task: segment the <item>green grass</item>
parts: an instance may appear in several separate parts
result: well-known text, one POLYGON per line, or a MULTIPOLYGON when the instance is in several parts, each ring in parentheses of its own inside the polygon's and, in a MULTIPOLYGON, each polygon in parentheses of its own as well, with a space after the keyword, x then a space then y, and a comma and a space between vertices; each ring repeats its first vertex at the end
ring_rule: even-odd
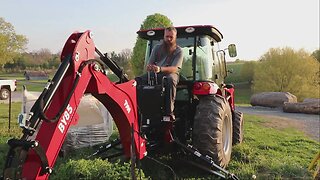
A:
POLYGON ((20 113, 21 107, 21 103, 19 102, 13 102, 11 106, 11 123, 10 132, 9 129, 9 104, 5 104, 1 103, 0 106, 0 138, 1 140, 4 136, 8 137, 8 135, 11 136, 12 134, 16 134, 20 129, 19 127, 18 129, 17 120, 18 114, 20 113))
MULTIPOLYGON (((0 74, 0 79, 16 79, 17 81, 17 91, 22 91, 22 86, 25 85, 28 91, 33 91, 42 92, 44 88, 48 81, 49 80, 26 80, 23 75, 23 73, 17 73, 9 74, 5 73, 7 74, 0 74)), ((119 79, 116 75, 112 74, 108 75, 109 79, 114 82, 119 80, 119 79)), ((49 76, 50 79, 52 79, 54 75, 52 72, 49 76)))
MULTIPOLYGON (((289 127, 288 128, 276 129, 270 128, 265 124, 270 120, 257 116, 249 115, 245 115, 245 138, 243 143, 233 147, 233 151, 231 160, 227 170, 232 173, 236 174, 241 179, 252 179, 252 175, 255 175, 259 179, 311 179, 311 173, 306 169, 314 156, 320 148, 320 144, 305 136, 303 133, 289 127)), ((172 160, 170 156, 163 156, 158 158, 172 167, 179 178, 186 179, 215 179, 216 177, 207 174, 191 166, 172 160)), ((173 177, 172 173, 170 169, 153 162, 148 162, 145 166, 144 173, 149 176, 157 178, 162 177, 173 177)))
POLYGON ((268 120, 257 116, 249 115, 245 115, 245 140, 241 145, 234 147, 233 151, 232 160, 229 166, 230 171, 234 172, 243 179, 250 179, 254 173, 258 179, 310 179, 311 175, 308 171, 307 168, 312 159, 319 149, 320 148, 320 144, 305 136, 303 133, 291 128, 275 129, 266 127, 265 124, 268 120))
POLYGON ((250 97, 252 96, 253 92, 252 92, 250 84, 246 83, 237 83, 239 84, 234 84, 235 92, 235 103, 238 104, 250 104, 250 97))
POLYGON ((4 166, 5 161, 5 157, 9 149, 6 143, 8 139, 13 138, 17 138, 22 134, 21 132, 21 128, 18 127, 17 121, 17 117, 20 112, 21 108, 21 103, 12 103, 12 110, 10 126, 10 131, 9 128, 9 105, 7 104, 0 104, 0 171, 2 174, 2 170, 4 166))
POLYGON ((241 77, 241 70, 245 62, 234 62, 230 63, 227 63, 227 69, 233 71, 232 73, 228 73, 228 75, 225 81, 228 84, 234 84, 235 88, 235 103, 238 104, 249 104, 250 102, 250 98, 253 92, 252 93, 251 87, 247 81, 244 77, 241 77))
POLYGON ((16 79, 23 78, 23 73, 6 73, 0 72, 0 79, 16 79))
POLYGON ((32 81, 22 80, 18 80, 17 85, 17 91, 21 91, 22 90, 22 86, 25 85, 28 91, 35 91, 39 92, 43 91, 44 88, 47 82, 47 80, 40 80, 32 81))
MULTIPOLYGON (((311 179, 311 174, 307 168, 312 159, 320 148, 320 144, 305 136, 303 133, 291 128, 274 129, 267 126, 268 119, 257 116, 249 115, 245 115, 245 138, 243 143, 234 147, 231 161, 227 170, 235 174, 242 179, 250 179, 254 173, 258 179, 311 179)), ((2 172, 4 165, 5 158, 8 148, 6 141, 13 137, 20 137, 21 131, 16 122, 16 118, 20 110, 21 103, 13 103, 12 123, 10 132, 8 129, 8 104, 0 104, 0 171, 2 172)), ((170 155, 158 157, 162 162, 166 162, 172 166, 177 176, 181 178, 190 179, 214 179, 215 177, 205 174, 193 167, 183 164, 179 161, 172 161, 170 155)), ((166 177, 171 178, 173 173, 166 167, 148 159, 143 159, 143 170, 146 176, 151 176, 156 179, 166 177)), ((93 152, 93 148, 87 148, 70 154, 65 158, 58 158, 55 168, 57 174, 60 168, 68 168, 64 165, 71 159, 78 161, 84 158, 89 154, 93 152)), ((71 163, 72 166, 76 166, 76 163, 71 163)))
POLYGON ((45 86, 47 82, 47 80, 31 80, 29 81, 24 79, 23 73, 12 73, 8 74, 0 74, 0 79, 13 79, 17 80, 17 91, 22 91, 22 86, 25 85, 26 85, 28 91, 36 91, 41 92, 45 86))

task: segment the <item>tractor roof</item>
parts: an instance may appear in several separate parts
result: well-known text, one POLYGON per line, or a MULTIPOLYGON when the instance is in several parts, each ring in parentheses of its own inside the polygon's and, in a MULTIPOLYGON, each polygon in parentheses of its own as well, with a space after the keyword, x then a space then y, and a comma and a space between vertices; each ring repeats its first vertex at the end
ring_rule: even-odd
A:
MULTIPOLYGON (((177 30, 177 37, 190 37, 200 35, 207 35, 211 37, 217 41, 218 42, 220 42, 222 40, 223 36, 219 30, 214 27, 210 25, 193 25, 191 26, 185 26, 175 27, 177 30)), ((154 29, 139 30, 137 33, 139 37, 148 40, 158 40, 163 39, 164 33, 164 28, 152 28, 154 29)))

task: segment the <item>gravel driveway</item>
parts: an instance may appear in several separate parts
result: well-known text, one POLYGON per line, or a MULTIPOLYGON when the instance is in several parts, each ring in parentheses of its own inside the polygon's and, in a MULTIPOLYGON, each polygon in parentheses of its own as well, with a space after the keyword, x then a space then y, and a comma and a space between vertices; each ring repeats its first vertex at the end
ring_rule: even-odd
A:
POLYGON ((274 127, 285 126, 287 125, 298 129, 303 131, 306 135, 310 136, 313 139, 319 142, 320 142, 320 116, 318 115, 311 114, 293 113, 287 113, 283 112, 281 108, 272 108, 256 106, 237 106, 236 109, 246 114, 260 115, 263 116, 268 117, 272 119, 274 124, 270 124, 270 126, 274 127))

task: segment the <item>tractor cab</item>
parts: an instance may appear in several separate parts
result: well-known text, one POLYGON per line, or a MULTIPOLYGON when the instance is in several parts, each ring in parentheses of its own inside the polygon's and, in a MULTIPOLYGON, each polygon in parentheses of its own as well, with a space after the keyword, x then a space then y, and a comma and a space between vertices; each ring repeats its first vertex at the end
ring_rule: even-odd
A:
MULTIPOLYGON (((177 91, 177 100, 185 100, 189 97, 186 89, 181 87, 188 85, 199 87, 199 84, 193 82, 213 82, 222 89, 224 84, 224 80, 227 75, 225 56, 225 51, 219 48, 219 42, 222 40, 223 36, 216 28, 210 25, 202 25, 200 26, 188 26, 176 27, 177 31, 177 44, 182 48, 183 54, 183 61, 182 68, 180 72, 180 79, 178 87, 180 90, 177 91), (186 90, 181 90, 181 88, 186 90)), ((164 35, 164 28, 157 28, 155 29, 141 30, 137 32, 140 38, 147 40, 147 45, 145 59, 145 64, 147 64, 152 50, 155 45, 161 43, 164 35)), ((235 57, 236 53, 235 44, 230 44, 228 50, 230 57, 235 57)))
MULTIPOLYGON (((224 80, 227 75, 225 56, 225 49, 220 49, 219 44, 224 36, 219 31, 219 30, 210 25, 203 25, 199 26, 189 26, 175 27, 177 31, 177 44, 181 47, 183 54, 183 62, 182 67, 179 73, 180 77, 177 87, 174 113, 179 121, 175 123, 175 133, 180 140, 185 142, 192 138, 192 131, 188 130, 193 128, 195 114, 196 114, 200 96, 210 96, 215 94, 219 94, 226 98, 232 108, 234 108, 233 97, 233 88, 228 89, 224 83, 224 80)), ((154 116, 158 113, 153 112, 155 105, 151 104, 159 104, 158 111, 161 112, 160 101, 155 100, 159 96, 155 89, 148 87, 143 90, 148 92, 141 92, 138 87, 138 97, 140 98, 139 105, 144 118, 143 122, 159 122, 159 116, 154 116), (149 93, 151 90, 153 93, 149 93)), ((147 40, 147 43, 145 59, 145 65, 147 64, 153 48, 158 44, 162 42, 164 35, 164 28, 153 28, 155 29, 141 30, 137 32, 140 38, 147 40)), ((236 56, 236 49, 234 44, 230 44, 227 50, 232 58, 236 56)))

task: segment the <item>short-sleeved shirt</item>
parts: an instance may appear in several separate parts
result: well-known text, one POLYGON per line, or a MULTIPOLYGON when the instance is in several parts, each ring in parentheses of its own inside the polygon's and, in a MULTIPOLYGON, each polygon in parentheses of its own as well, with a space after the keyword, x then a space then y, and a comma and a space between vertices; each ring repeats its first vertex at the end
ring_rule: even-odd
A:
POLYGON ((179 71, 181 69, 183 60, 182 51, 181 47, 177 46, 175 50, 172 54, 170 54, 167 52, 163 43, 160 44, 155 46, 152 51, 149 62, 149 64, 155 64, 155 65, 163 67, 168 66, 174 66, 178 67, 179 71))

